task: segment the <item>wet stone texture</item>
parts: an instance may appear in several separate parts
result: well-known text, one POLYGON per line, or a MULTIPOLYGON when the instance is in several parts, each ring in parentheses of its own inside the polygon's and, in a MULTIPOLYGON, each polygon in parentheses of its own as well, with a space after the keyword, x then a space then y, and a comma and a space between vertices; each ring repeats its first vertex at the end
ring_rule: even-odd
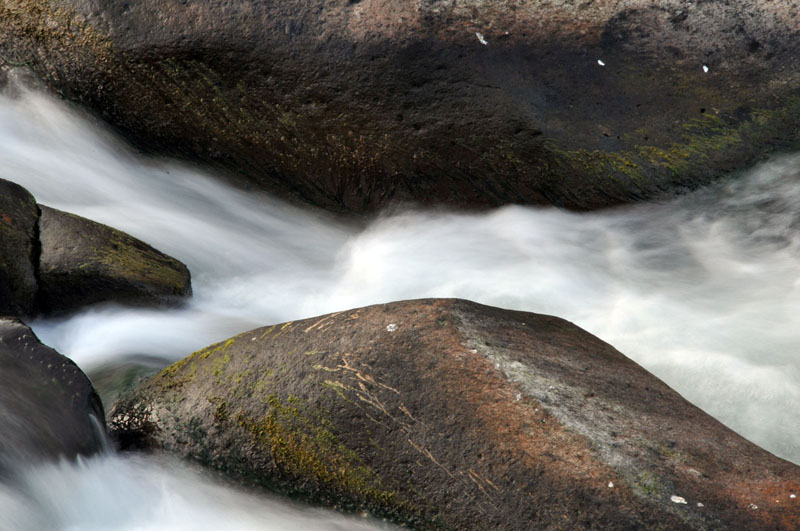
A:
POLYGON ((432 299, 385 304, 257 329, 204 349, 171 366, 122 398, 111 414, 110 428, 122 448, 162 449, 210 465, 244 481, 348 510, 367 510, 419 529, 687 529, 793 529, 800 525, 800 508, 790 495, 800 490, 800 469, 755 446, 718 423, 608 344, 560 318, 493 308, 461 300, 432 299))
POLYGON ((2 318, 0 322, 0 476, 44 459, 73 458, 79 455, 90 455, 102 450, 105 430, 103 407, 89 380, 71 360, 42 344, 28 327, 16 319, 2 318))
POLYGON ((36 310, 36 299, 37 283, 35 271, 38 254, 37 233, 38 211, 35 199, 29 192, 17 184, 0 179, 0 315, 33 315, 36 310))
POLYGON ((247 185, 336 211, 371 211, 396 200, 478 207, 510 203, 553 203, 574 208, 596 208, 697 187, 729 171, 749 164, 773 149, 796 146, 800 121, 800 11, 792 0, 672 0, 518 1, 372 0, 329 2, 310 0, 263 2, 234 0, 109 2, 97 0, 6 0, 0 4, 0 69, 26 71, 60 94, 87 106, 144 149, 204 161, 233 174, 247 185))
POLYGON ((155 306, 174 305, 192 295, 190 273, 184 264, 126 233, 105 225, 42 205, 39 226, 41 253, 39 268, 39 302, 44 312, 60 312, 73 310, 79 307, 100 302, 155 306))

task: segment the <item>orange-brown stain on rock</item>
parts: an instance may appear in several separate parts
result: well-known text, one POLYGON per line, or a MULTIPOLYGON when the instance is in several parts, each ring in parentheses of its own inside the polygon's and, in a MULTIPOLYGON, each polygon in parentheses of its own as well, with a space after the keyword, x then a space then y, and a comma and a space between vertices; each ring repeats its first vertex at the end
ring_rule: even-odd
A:
MULTIPOLYGON (((753 477, 751 481, 738 481, 724 484, 723 492, 738 505, 741 510, 746 510, 752 519, 761 523, 761 527, 765 528, 796 529, 800 528, 800 498, 791 498, 791 495, 800 493, 800 483, 797 479, 785 480, 778 477, 753 477)), ((725 482, 726 478, 720 478, 720 481, 725 482)))
MULTIPOLYGON (((452 404, 465 415, 475 415, 482 423, 478 437, 490 441, 497 454, 504 454, 518 458, 514 466, 524 465, 542 475, 539 482, 520 487, 531 492, 547 486, 549 477, 594 490, 596 496, 621 504, 631 502, 631 494, 614 470, 600 461, 585 439, 566 430, 560 422, 547 412, 543 405, 526 396, 509 382, 488 358, 464 346, 465 339, 454 328, 438 329, 435 321, 439 316, 434 314, 427 324, 422 325, 430 343, 436 345, 442 361, 436 372, 443 377, 440 384, 448 393, 457 398, 460 405, 452 404), (609 488, 608 483, 613 483, 615 488, 609 488)), ((520 489, 519 485, 506 484, 508 469, 493 467, 491 473, 486 472, 486 478, 495 487, 491 490, 520 489)), ((465 455, 465 462, 470 457, 475 458, 474 468, 483 469, 481 459, 465 455)), ((486 495, 490 500, 493 494, 490 490, 486 495)), ((441 303, 445 310, 449 304, 441 303)))
MULTIPOLYGON (((229 347, 230 362, 219 366, 222 375, 254 367, 275 372, 262 391, 325 417, 324 432, 338 439, 354 461, 374 471, 376 482, 415 509, 414 528, 494 529, 581 528, 739 529, 798 528, 797 502, 789 495, 800 492, 798 468, 764 452, 707 416, 609 345, 558 318, 490 308, 465 301, 423 300, 379 305, 252 331, 229 347), (551 382, 574 395, 571 403, 568 395, 534 388, 551 382), (524 367, 524 379, 509 372, 507 365, 524 367), (592 410, 599 415, 588 432, 579 423, 592 420, 592 410)), ((252 418, 263 416, 265 406, 242 387, 216 388, 211 393, 227 399, 231 413, 243 407, 252 418)), ((275 472, 258 452, 248 454, 252 469, 267 475, 275 472)), ((216 359, 195 359, 213 373, 216 359)), ((180 394, 202 396, 202 386, 180 394)), ((207 418, 213 418, 213 406, 194 402, 208 410, 207 418)), ((196 407, 187 402, 187 414, 197 416, 196 407)))

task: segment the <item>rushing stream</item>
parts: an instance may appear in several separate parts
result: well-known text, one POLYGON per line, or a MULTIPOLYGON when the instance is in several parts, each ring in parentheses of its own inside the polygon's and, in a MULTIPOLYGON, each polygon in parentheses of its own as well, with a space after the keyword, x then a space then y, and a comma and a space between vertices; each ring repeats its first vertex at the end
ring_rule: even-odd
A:
MULTIPOLYGON (((195 297, 185 308, 167 311, 98 307, 68 318, 32 323, 40 338, 90 371, 139 359, 174 361, 203 346, 254 327, 374 303, 421 297, 461 297, 493 305, 562 316, 603 338, 730 427, 778 455, 800 463, 800 303, 800 156, 779 156, 729 181, 672 201, 587 214, 570 213, 550 208, 508 207, 482 214, 408 210, 382 215, 368 224, 350 224, 235 190, 193 169, 173 162, 139 158, 105 130, 49 99, 29 94, 21 99, 0 99, 0 176, 25 186, 43 203, 121 228, 185 262, 192 272, 195 297)), ((226 499, 225 503, 200 503, 209 514, 185 528, 172 514, 197 509, 181 492, 199 481, 194 471, 168 472, 176 464, 107 456, 85 464, 38 467, 24 477, 26 504, 18 503, 17 519, 43 512, 52 516, 54 529, 210 529, 237 508, 249 515, 243 529, 267 529, 250 496, 230 490, 218 497, 211 482, 199 484, 196 499, 226 499), (102 491, 99 502, 87 502, 83 517, 66 512, 44 490, 68 477, 82 485, 70 493, 71 504, 102 491), (120 520, 103 520, 88 508, 101 503, 118 508, 120 520), (133 488, 141 513, 109 497, 133 488)), ((0 528, 6 529, 9 516, 0 490, 0 528)), ((326 513, 324 526, 355 528, 326 513)), ((291 518, 312 518, 301 511, 291 518)))

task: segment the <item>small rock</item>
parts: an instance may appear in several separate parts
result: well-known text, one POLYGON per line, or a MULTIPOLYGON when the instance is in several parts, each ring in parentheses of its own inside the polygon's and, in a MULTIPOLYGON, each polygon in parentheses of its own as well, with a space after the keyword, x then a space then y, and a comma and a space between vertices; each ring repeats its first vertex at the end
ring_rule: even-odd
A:
POLYGON ((614 483, 610 481, 608 484, 608 488, 614 488, 614 483))
POLYGON ((144 306, 161 306, 178 304, 192 294, 190 274, 185 265, 124 232, 90 220, 39 204, 40 213, 39 226, 40 252, 38 297, 42 312, 70 311, 91 304, 107 302, 144 306))
POLYGON ((87 456, 101 451, 104 443, 103 406, 89 379, 71 360, 41 343, 29 328, 18 319, 2 318, 0 322, 0 421, 0 477, 28 462, 39 462, 44 458, 56 461, 65 457, 71 459, 81 455, 87 456))
POLYGON ((680 504, 687 504, 687 502, 685 498, 679 496, 673 495, 670 498, 673 503, 680 504))
POLYGON ((753 510, 757 510, 758 508, 758 506, 754 504, 751 503, 749 506, 750 509, 753 510))

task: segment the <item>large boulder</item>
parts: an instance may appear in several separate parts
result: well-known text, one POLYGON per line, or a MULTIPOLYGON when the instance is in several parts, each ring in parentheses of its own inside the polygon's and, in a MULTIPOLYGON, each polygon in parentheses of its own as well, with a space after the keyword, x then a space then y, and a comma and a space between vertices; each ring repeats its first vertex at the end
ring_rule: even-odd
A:
POLYGON ((35 199, 26 189, 14 183, 0 179, 0 315, 8 314, 17 315, 32 315, 36 310, 36 300, 37 282, 35 274, 36 263, 38 259, 37 233, 38 211, 35 199))
POLYGON ((511 202, 549 202, 582 208, 602 206, 700 185, 723 172, 751 162, 766 150, 796 142, 800 115, 800 39, 796 5, 792 0, 690 1, 603 0, 572 2, 489 0, 472 1, 304 0, 273 2, 219 0, 108 2, 104 0, 20 0, 0 2, 0 66, 29 69, 60 93, 93 109, 142 147, 214 163, 269 191, 336 210, 367 211, 394 199, 482 206, 511 202))
POLYGON ((113 302, 125 304, 157 306, 175 304, 191 295, 190 273, 184 264, 124 232, 79 216, 40 205, 39 235, 41 250, 39 265, 39 302, 43 311, 66 311, 98 302, 113 302))
POLYGON ((110 430, 122 447, 161 449, 199 461, 243 480, 339 507, 371 511, 419 529, 685 529, 796 529, 800 523, 800 504, 789 495, 800 492, 800 468, 767 453, 721 425, 609 345, 562 319, 489 307, 461 300, 419 300, 373 306, 253 330, 198 352, 169 367, 122 398, 111 415, 110 430))
POLYGON ((104 449, 105 428, 103 407, 89 380, 71 360, 41 343, 27 326, 13 318, 0 318, 0 474, 8 473, 16 467, 45 458, 56 459, 62 457, 73 458, 79 455, 90 455, 104 449))

